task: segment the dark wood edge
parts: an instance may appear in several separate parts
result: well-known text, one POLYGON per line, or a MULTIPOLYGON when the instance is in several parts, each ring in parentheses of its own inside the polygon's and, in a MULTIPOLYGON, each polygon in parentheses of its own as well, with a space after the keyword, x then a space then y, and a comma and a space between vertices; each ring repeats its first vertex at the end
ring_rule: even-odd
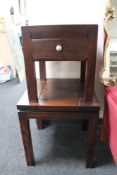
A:
POLYGON ((59 106, 60 107, 54 106, 55 107, 51 106, 53 107, 49 106, 40 106, 34 105, 36 106, 32 105, 34 106, 26 105, 17 105, 17 109, 23 111, 21 110, 26 111, 34 111, 34 112, 38 110, 41 112, 45 111, 46 112, 56 112, 54 111, 63 112, 68 112, 66 111, 71 112, 84 112, 84 110, 88 112, 96 112, 100 110, 100 106, 96 106, 90 107, 89 106, 83 107, 71 107, 67 106, 69 107, 59 106))
POLYGON ((87 29, 92 30, 97 29, 98 28, 98 24, 80 24, 76 25, 78 24, 71 25, 68 24, 64 25, 44 25, 30 26, 22 26, 21 29, 24 30, 31 32, 33 30, 39 30, 37 29, 44 30, 46 28, 51 29, 53 26, 53 29, 57 30, 56 29, 58 30, 58 27, 60 29, 61 27, 61 30, 67 29, 68 28, 72 30, 75 28, 77 27, 75 26, 78 26, 80 31, 81 27, 83 31, 87 31, 87 29))
POLYGON ((86 112, 77 112, 79 113, 74 112, 76 113, 72 112, 73 113, 67 112, 58 112, 60 113, 56 112, 48 112, 50 113, 46 112, 34 112, 30 111, 30 112, 28 111, 23 112, 25 111, 23 111, 19 111, 21 112, 17 112, 19 113, 26 118, 43 119, 45 119, 56 120, 54 119, 58 120, 65 119, 70 120, 68 119, 72 120, 71 119, 73 120, 74 119, 78 120, 76 119, 81 120, 86 120, 84 119, 89 120, 93 118, 91 117, 97 116, 97 118, 99 114, 98 110, 97 112, 88 112, 90 113, 86 112))

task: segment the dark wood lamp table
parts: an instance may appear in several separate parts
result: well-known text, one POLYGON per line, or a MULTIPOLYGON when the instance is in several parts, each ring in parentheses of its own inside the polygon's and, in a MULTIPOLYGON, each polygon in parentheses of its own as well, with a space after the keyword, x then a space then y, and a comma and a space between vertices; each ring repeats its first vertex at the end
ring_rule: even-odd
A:
POLYGON ((27 90, 21 98, 17 105, 22 136, 25 153, 27 164, 30 166, 35 164, 32 143, 29 123, 29 119, 36 119, 37 121, 38 128, 43 128, 44 121, 45 119, 52 120, 81 120, 85 122, 89 120, 89 132, 87 148, 86 163, 86 167, 89 168, 93 167, 94 163, 94 157, 96 140, 97 128, 99 113, 100 106, 94 92, 95 65, 96 61, 97 34, 98 25, 61 25, 55 26, 32 26, 22 27, 23 47, 24 54, 26 75, 27 85, 27 90), (46 79, 46 72, 45 61, 81 61, 81 75, 80 79, 46 79), (35 65, 35 61, 39 61, 40 71, 40 80, 36 80, 35 65))

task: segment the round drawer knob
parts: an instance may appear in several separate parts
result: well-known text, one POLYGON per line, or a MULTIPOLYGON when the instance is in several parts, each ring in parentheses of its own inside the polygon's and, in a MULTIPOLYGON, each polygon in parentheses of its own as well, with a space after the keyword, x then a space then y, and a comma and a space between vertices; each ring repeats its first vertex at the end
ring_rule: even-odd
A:
POLYGON ((62 46, 61 45, 57 45, 56 48, 57 53, 58 52, 62 51, 62 46))

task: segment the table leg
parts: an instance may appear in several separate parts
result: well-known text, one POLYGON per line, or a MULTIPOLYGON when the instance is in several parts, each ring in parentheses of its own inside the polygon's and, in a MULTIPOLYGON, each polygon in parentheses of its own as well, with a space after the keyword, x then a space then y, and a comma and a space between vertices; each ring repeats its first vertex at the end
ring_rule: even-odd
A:
POLYGON ((29 123, 29 119, 25 118, 23 114, 19 112, 19 118, 20 126, 22 137, 25 154, 25 156, 27 163, 28 166, 34 166, 35 164, 33 151, 32 142, 31 136, 29 123))
POLYGON ((87 153, 86 164, 86 168, 93 168, 94 164, 94 159, 95 149, 97 137, 97 127, 98 115, 96 114, 94 115, 97 115, 92 117, 94 118, 90 119, 89 124, 89 130, 88 145, 87 153))

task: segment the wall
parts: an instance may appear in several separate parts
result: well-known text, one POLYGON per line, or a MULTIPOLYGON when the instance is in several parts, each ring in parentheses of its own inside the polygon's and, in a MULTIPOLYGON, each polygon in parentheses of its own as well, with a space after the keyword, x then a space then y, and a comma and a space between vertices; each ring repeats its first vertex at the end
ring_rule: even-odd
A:
MULTIPOLYGON (((104 14, 105 4, 105 0, 100 0, 96 1, 92 0, 85 1, 87 0, 61 0, 57 1, 53 0, 48 0, 38 1, 38 4, 36 0, 30 0, 30 2, 28 5, 27 17, 29 18, 29 24, 33 25, 42 24, 40 25, 49 24, 98 24, 99 26, 98 42, 97 57, 97 62, 95 88, 98 96, 101 102, 102 105, 103 103, 102 86, 100 82, 99 81, 99 71, 100 65, 102 62, 102 58, 103 38, 103 24, 104 14)), ((79 73, 80 65, 78 62, 59 62, 61 63, 55 62, 47 63, 47 77, 79 77, 79 73)))
POLYGON ((111 38, 117 38, 117 0, 113 0, 113 4, 115 9, 115 18, 113 19, 112 20, 109 24, 109 27, 111 38))
MULTIPOLYGON (((99 81, 99 71, 100 65, 102 61, 102 57, 103 39, 103 24, 104 14, 105 4, 105 0, 76 0, 57 0, 59 1, 51 0, 27 0, 27 19, 29 19, 29 25, 60 24, 98 24, 99 26, 98 40, 97 57, 96 77, 95 86, 97 94, 97 95, 102 103, 102 86, 100 82, 99 81)), ((48 62, 47 65, 47 77, 71 77, 71 78, 75 77, 79 77, 79 75, 80 63, 76 62, 48 62)))

